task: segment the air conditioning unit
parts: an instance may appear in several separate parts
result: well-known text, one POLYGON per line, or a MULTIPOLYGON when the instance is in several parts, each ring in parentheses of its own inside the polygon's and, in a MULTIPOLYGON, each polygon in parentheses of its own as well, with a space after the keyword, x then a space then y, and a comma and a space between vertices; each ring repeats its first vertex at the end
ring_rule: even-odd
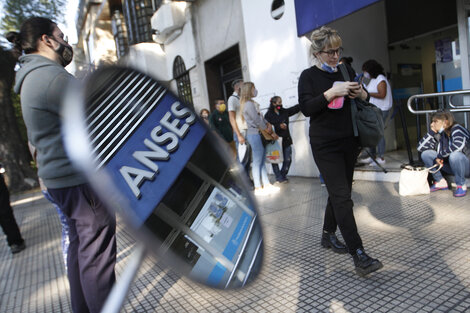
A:
POLYGON ((153 38, 156 43, 163 44, 168 44, 181 34, 182 30, 186 21, 185 14, 185 10, 188 5, 184 2, 170 2, 162 4, 160 8, 155 12, 151 19, 151 25, 154 32, 153 38))

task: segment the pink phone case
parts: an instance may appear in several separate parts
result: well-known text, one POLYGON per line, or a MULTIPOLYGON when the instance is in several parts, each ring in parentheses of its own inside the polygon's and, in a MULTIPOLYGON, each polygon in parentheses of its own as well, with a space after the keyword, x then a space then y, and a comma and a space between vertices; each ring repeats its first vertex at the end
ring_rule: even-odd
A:
MULTIPOLYGON (((328 104, 328 108, 333 109, 339 109, 343 107, 344 101, 344 97, 338 97, 334 99, 328 104)), ((333 86, 344 83, 344 82, 337 81, 333 83, 333 86)))

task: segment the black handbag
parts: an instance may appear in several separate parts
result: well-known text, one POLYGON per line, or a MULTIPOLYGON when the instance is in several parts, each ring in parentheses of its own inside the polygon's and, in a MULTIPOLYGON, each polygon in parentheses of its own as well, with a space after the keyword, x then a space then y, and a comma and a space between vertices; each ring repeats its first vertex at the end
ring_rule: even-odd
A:
MULTIPOLYGON (((350 99, 351 105, 351 111, 354 134, 354 136, 359 136, 359 142, 362 147, 376 147, 379 142, 384 137, 384 124, 381 110, 373 104, 358 98, 354 99, 350 99)), ((350 81, 350 76, 344 64, 340 64, 339 67, 343 76, 346 81, 350 81)))

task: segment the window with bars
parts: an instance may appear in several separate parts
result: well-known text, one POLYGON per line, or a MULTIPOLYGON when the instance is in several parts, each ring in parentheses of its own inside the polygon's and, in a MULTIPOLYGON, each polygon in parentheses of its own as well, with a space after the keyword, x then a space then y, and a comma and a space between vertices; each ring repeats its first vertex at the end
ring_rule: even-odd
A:
POLYGON ((116 49, 118 58, 119 58, 126 54, 128 48, 128 44, 126 28, 122 12, 118 10, 115 10, 112 15, 112 31, 116 45, 116 49))
POLYGON ((162 5, 162 0, 123 0, 123 11, 127 27, 128 41, 129 44, 136 44, 144 42, 151 42, 152 40, 151 18, 154 13, 162 5))
POLYGON ((193 107, 193 103, 192 96, 190 79, 189 75, 189 71, 187 71, 183 60, 181 56, 177 56, 173 64, 173 74, 175 81, 176 79, 178 94, 179 98, 185 102, 189 106, 193 107))

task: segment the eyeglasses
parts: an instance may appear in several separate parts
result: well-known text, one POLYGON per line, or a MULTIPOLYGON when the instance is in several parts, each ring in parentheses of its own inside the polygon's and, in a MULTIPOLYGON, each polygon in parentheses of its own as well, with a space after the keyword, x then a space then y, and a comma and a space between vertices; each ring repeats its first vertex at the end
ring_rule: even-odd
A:
POLYGON ((336 53, 338 56, 342 54, 343 50, 342 46, 337 49, 333 49, 326 51, 320 51, 320 53, 324 53, 328 55, 330 57, 334 57, 336 53))

